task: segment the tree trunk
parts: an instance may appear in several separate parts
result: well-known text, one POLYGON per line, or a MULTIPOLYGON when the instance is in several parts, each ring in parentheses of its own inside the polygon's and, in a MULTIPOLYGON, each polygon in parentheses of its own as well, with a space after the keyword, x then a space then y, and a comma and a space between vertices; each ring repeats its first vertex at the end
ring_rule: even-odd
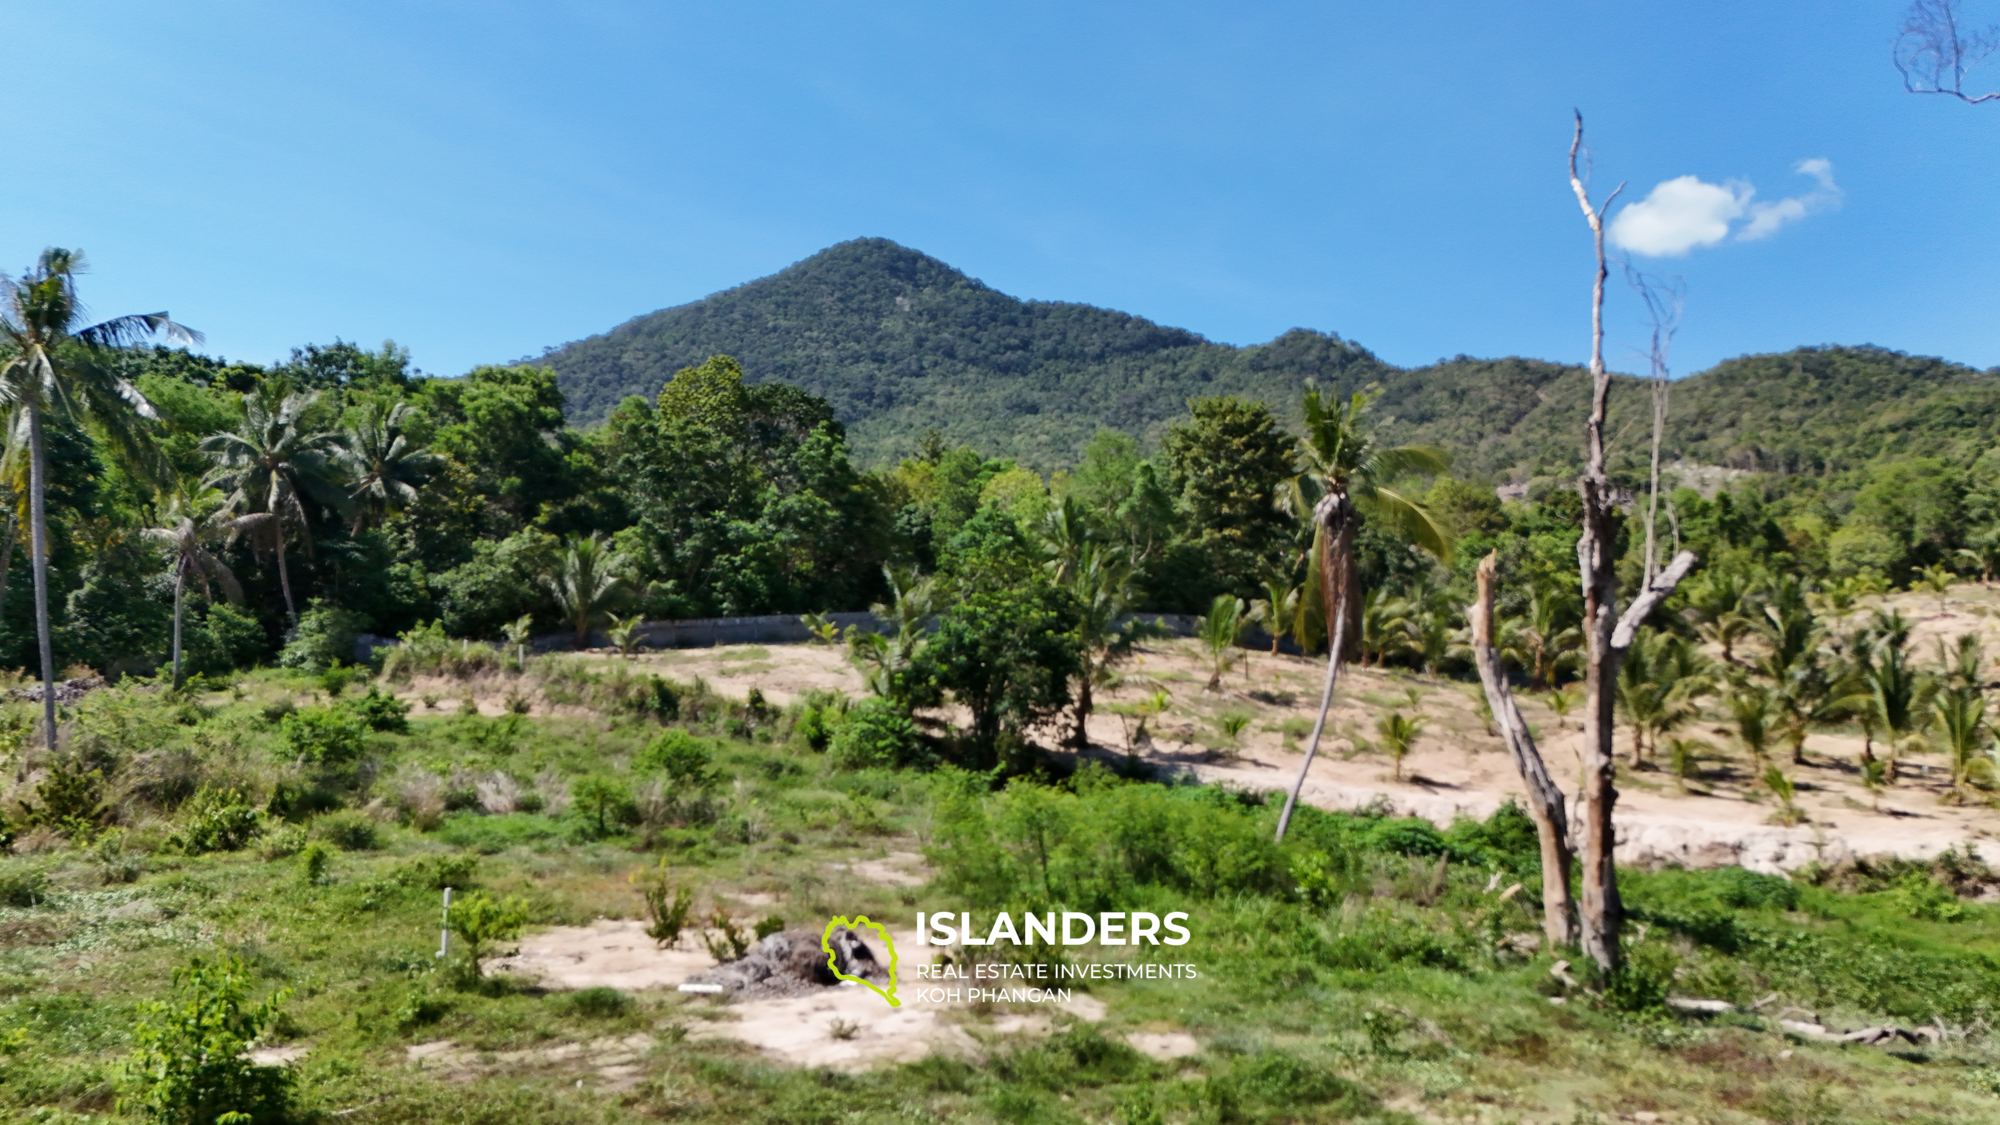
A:
POLYGON ((1616 884, 1614 845, 1616 683, 1619 664, 1644 619, 1677 585, 1696 561, 1692 552, 1681 551, 1620 617, 1618 613, 1615 565, 1616 504, 1606 470, 1604 434, 1611 377, 1604 364, 1602 307, 1606 277, 1603 216, 1624 185, 1612 191, 1600 207, 1592 204, 1576 167, 1583 136, 1583 121, 1578 112, 1569 157, 1569 181, 1592 233, 1595 257, 1590 365, 1593 389, 1585 430, 1585 469, 1579 483, 1583 501, 1582 533, 1577 548, 1584 607, 1586 666, 1582 808, 1582 944, 1585 953, 1607 974, 1619 969, 1622 904, 1616 884))
POLYGON ((172 686, 175 691, 179 691, 182 685, 182 638, 185 574, 179 572, 177 567, 175 591, 172 645, 172 686))
POLYGON ((0 544, 0 610, 4 610, 5 595, 8 589, 11 570, 11 558, 17 545, 19 536, 18 515, 10 511, 7 522, 8 526, 4 542, 0 544))
POLYGON ((1093 708, 1092 674, 1087 657, 1085 672, 1080 678, 1079 690, 1075 707, 1075 722, 1070 741, 1073 749, 1080 754, 1088 750, 1087 719, 1093 708))
POLYGON ((40 411, 32 399, 27 404, 31 449, 31 537, 32 567, 39 653, 42 668, 44 733, 46 747, 53 752, 57 745, 55 682, 48 597, 48 536, 46 524, 44 442, 40 411))
POLYGON ((1492 640, 1497 551, 1484 558, 1477 569, 1478 597, 1470 612, 1474 657, 1491 712, 1525 786, 1529 815, 1536 825, 1542 858, 1544 930, 1551 949, 1575 945, 1577 931, 1570 885, 1572 854, 1564 794, 1551 779, 1527 725, 1518 708, 1492 640))
POLYGON ((289 620, 296 626, 298 619, 289 578, 282 520, 274 518, 273 525, 276 542, 276 551, 282 591, 289 620))
POLYGON ((1304 760, 1281 814, 1276 831, 1276 841, 1283 841, 1322 737, 1349 632, 1347 607, 1336 600, 1335 560, 1351 552, 1354 529, 1353 508, 1344 492, 1331 491, 1318 504, 1321 529, 1320 567, 1323 603, 1329 630, 1329 648, 1321 701, 1304 760))

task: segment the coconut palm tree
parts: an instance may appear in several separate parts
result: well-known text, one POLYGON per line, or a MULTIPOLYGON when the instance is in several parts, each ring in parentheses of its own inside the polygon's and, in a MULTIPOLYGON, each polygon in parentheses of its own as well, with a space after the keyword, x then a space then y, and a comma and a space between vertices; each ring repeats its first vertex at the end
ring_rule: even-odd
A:
POLYGON ((554 573, 544 578, 565 618, 574 628, 576 649, 586 648, 592 626, 603 617, 612 601, 623 591, 625 583, 620 574, 627 566, 627 560, 595 531, 587 537, 571 535, 554 573))
POLYGON ((225 507, 238 514, 264 513, 273 517, 262 524, 270 530, 288 619, 295 623, 298 616, 289 577, 286 529, 293 529, 310 555, 312 543, 310 519, 304 501, 309 498, 328 510, 344 511, 348 496, 339 483, 340 459, 345 451, 343 436, 326 425, 316 406, 320 393, 294 391, 285 380, 269 379, 243 398, 241 423, 237 430, 210 435, 198 445, 215 465, 202 482, 226 493, 225 507))
POLYGON ((1962 802, 1967 788, 1982 760, 1982 751, 1988 742, 1986 718, 1987 706, 1977 688, 1955 687, 1941 693, 1935 706, 1942 747, 1946 752, 1952 771, 1953 795, 1962 802))
POLYGON ((418 487, 427 481, 429 473, 441 464, 443 459, 414 444, 403 430, 412 409, 407 403, 387 404, 376 402, 367 404, 355 422, 347 427, 345 441, 335 454, 350 484, 350 498, 357 502, 353 528, 357 533, 371 521, 415 502, 418 487))
MULTIPOLYGON (((1084 542, 1068 569, 1066 579, 1056 579, 1072 596, 1080 611, 1077 632, 1083 650, 1070 743, 1078 752, 1088 748, 1086 721, 1094 706, 1094 688, 1110 681, 1112 664, 1129 654, 1139 634, 1130 621, 1120 621, 1132 602, 1131 567, 1122 551, 1094 542, 1084 542)), ((1062 564, 1058 558, 1047 563, 1052 577, 1061 572, 1062 564)))
POLYGON ((1290 583, 1286 577, 1273 574, 1265 578, 1263 585, 1265 596, 1253 602, 1253 619, 1272 637, 1271 654, 1277 655, 1282 641, 1292 630, 1298 614, 1302 593, 1301 587, 1290 583))
POLYGON ((1516 620, 1521 642, 1529 658, 1527 669, 1532 688, 1543 689, 1551 687, 1564 666, 1573 663, 1583 646, 1580 600, 1573 589, 1552 581, 1533 585, 1524 613, 1516 620))
POLYGON ((1384 447, 1373 441, 1363 424, 1363 414, 1378 393, 1356 391, 1344 405, 1312 388, 1303 396, 1305 471, 1291 480, 1279 499, 1296 514, 1312 513, 1315 539, 1310 557, 1309 580, 1317 585, 1326 614, 1330 648, 1319 710, 1303 762, 1280 817, 1275 836, 1282 841, 1323 733, 1341 662, 1354 631, 1350 624, 1361 608, 1353 555, 1354 538, 1363 518, 1444 560, 1450 554, 1450 537, 1421 504, 1390 489, 1388 483, 1403 475, 1446 472, 1448 460, 1440 450, 1418 446, 1384 447))
POLYGON ((1723 662, 1733 665, 1737 663, 1734 653, 1735 643, 1755 632, 1755 602, 1756 580, 1735 569, 1721 568, 1706 572, 1687 585, 1687 613, 1693 620, 1698 634, 1703 640, 1719 645, 1723 662))
POLYGON ((1196 640, 1210 663, 1212 675, 1204 690, 1221 691, 1224 674, 1235 664, 1237 643, 1246 624, 1246 607, 1244 601, 1230 594, 1222 594, 1213 599, 1209 614, 1197 618, 1195 630, 1196 640))
POLYGON ((42 668, 45 742, 52 750, 56 744, 54 669, 48 601, 49 537, 46 514, 46 470, 43 420, 47 414, 77 422, 89 419, 116 444, 135 453, 146 447, 141 425, 156 415, 144 396, 105 362, 114 351, 162 336, 171 341, 199 342, 200 335, 173 322, 165 312, 120 317, 86 326, 74 279, 86 269, 82 252, 53 248, 43 251, 36 265, 19 279, 0 277, 6 295, 0 303, 0 401, 22 418, 30 451, 29 496, 32 568, 39 651, 42 668))
POLYGON ((1641 627, 1620 666, 1617 683, 1617 703, 1633 727, 1633 764, 1636 768, 1657 745, 1660 735, 1673 731, 1699 713, 1698 700, 1713 688, 1704 660, 1694 646, 1683 638, 1641 627))
POLYGON ((186 497, 175 497, 164 515, 161 525, 146 529, 144 535, 166 545, 172 554, 171 568, 174 575, 174 619, 172 639, 172 684, 176 691, 182 686, 182 643, 185 588, 192 582, 201 584, 204 596, 212 598, 212 586, 219 586, 232 605, 242 602, 242 589, 230 568, 207 547, 218 538, 232 537, 273 518, 267 513, 234 516, 220 509, 201 515, 186 497))

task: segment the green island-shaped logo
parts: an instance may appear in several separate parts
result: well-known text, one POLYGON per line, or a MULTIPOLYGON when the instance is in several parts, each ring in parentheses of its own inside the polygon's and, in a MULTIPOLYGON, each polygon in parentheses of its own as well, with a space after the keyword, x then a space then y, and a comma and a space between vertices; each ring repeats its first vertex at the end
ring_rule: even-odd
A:
POLYGON ((896 998, 897 984, 896 972, 898 957, 893 940, 885 926, 873 922, 865 915, 850 919, 839 915, 831 919, 822 935, 822 949, 826 952, 828 968, 838 979, 858 983, 877 993, 892 1007, 900 1007, 900 1001, 896 998), (835 929, 842 926, 857 930, 865 927, 874 930, 889 952, 887 991, 862 977, 842 972, 837 965, 838 957, 830 942, 835 929))

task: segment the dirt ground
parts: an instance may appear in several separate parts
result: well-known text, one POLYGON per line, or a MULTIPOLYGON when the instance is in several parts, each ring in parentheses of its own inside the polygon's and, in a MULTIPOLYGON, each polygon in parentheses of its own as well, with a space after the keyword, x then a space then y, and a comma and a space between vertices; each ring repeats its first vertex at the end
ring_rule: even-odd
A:
MULTIPOLYGON (((1941 755, 1907 754, 1898 783, 1873 799, 1858 781, 1859 732, 1816 733, 1807 742, 1807 764, 1789 767, 1806 822, 1789 827, 1774 823, 1774 802, 1755 780, 1761 771, 1724 730, 1714 699, 1706 716, 1678 733, 1709 745, 1700 776, 1681 786, 1653 765, 1620 771, 1619 860, 1630 863, 1673 861, 1698 866, 1737 864, 1771 873, 1860 854, 1923 857, 1970 842, 2000 863, 2000 815, 1987 806, 1950 804, 1941 755)), ((1099 709, 1088 724, 1095 755, 1135 755, 1159 767, 1187 770, 1203 780, 1261 790, 1283 789, 1297 774, 1325 666, 1317 660, 1243 650, 1218 693, 1205 690, 1210 673, 1191 640, 1173 640, 1146 645, 1118 669, 1122 683, 1098 694, 1099 709), (1162 689, 1172 702, 1140 732, 1137 718, 1117 713, 1162 689), (1233 739, 1220 721, 1233 712, 1249 718, 1233 739)), ((1378 806, 1445 825, 1458 815, 1485 816, 1522 789, 1501 742, 1487 733, 1477 710, 1478 685, 1403 671, 1345 667, 1324 743, 1303 791, 1306 802, 1329 810, 1378 806), (1425 725, 1398 778, 1387 756, 1371 747, 1377 718, 1391 710, 1421 717, 1425 725)), ((804 644, 739 646, 583 657, 686 680, 698 676, 724 695, 741 696, 754 687, 779 706, 812 688, 864 694, 862 680, 839 647, 804 644)), ((1944 595, 1905 593, 1864 601, 1856 618, 1880 606, 1899 610, 1911 621, 1918 658, 1934 661, 1938 643, 1971 632, 1983 636, 2000 667, 2000 590, 1960 583, 1944 595)), ((1542 696, 1521 693, 1521 703, 1552 772, 1574 799, 1581 738, 1574 719, 1560 720, 1542 696)), ((530 683, 507 676, 477 683, 472 694, 481 714, 503 714, 510 692, 528 695, 532 714, 560 713, 534 694, 530 683)), ((397 693, 422 711, 426 694, 447 710, 467 691, 462 683, 420 680, 397 693)), ((1629 756, 1629 733, 1620 730, 1621 756, 1629 756)))

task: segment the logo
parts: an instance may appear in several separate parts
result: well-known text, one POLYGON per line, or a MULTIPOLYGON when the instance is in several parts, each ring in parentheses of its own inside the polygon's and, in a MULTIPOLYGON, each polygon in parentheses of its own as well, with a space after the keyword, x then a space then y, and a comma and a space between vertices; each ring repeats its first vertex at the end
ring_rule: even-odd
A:
POLYGON ((842 916, 832 917, 823 933, 821 945, 827 956, 827 966, 836 978, 865 986, 883 998, 892 1007, 901 1007, 896 995, 898 955, 893 940, 886 927, 872 921, 865 915, 850 919, 842 916), (836 930, 856 931, 870 928, 880 938, 889 955, 886 990, 862 976, 843 971, 840 964, 844 959, 852 968, 860 968, 862 963, 878 964, 862 942, 849 932, 840 935, 859 948, 857 957, 849 948, 835 949, 836 930))

